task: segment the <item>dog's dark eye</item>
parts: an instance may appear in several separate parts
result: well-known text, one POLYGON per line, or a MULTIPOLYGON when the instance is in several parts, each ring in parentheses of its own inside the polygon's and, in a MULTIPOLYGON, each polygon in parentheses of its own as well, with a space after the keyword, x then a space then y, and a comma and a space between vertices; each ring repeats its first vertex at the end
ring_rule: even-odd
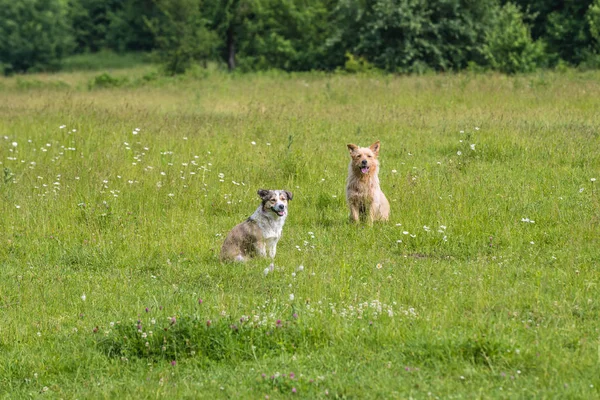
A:
POLYGON ((372 156, 370 155, 368 155, 368 158, 372 158, 372 156))

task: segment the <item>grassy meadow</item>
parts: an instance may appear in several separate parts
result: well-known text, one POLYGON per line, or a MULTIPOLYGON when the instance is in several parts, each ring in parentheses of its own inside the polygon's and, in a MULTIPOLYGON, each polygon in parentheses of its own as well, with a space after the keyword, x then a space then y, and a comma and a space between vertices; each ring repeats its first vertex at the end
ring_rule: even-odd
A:
POLYGON ((515 76, 462 74, 403 77, 272 73, 241 75, 199 71, 177 78, 160 78, 148 65, 117 71, 98 80, 98 70, 0 79, 0 398, 411 398, 538 398, 587 399, 600 397, 600 180, 600 72, 545 73, 515 76), (294 195, 272 272, 264 273, 270 262, 261 258, 246 264, 221 264, 217 257, 225 234, 258 207, 258 188, 289 189, 294 195), (348 160, 347 142, 366 146, 381 139, 380 180, 391 205, 391 221, 370 226, 349 224, 344 195, 348 160))

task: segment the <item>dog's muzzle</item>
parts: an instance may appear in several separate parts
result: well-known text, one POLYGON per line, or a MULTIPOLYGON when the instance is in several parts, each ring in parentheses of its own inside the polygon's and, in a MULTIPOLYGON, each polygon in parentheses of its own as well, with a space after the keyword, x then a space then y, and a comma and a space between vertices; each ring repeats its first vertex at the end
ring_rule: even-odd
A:
POLYGON ((370 168, 366 160, 363 160, 360 166, 360 169, 363 174, 367 174, 368 173, 370 168))
POLYGON ((281 204, 276 204, 275 206, 271 207, 271 210, 274 212, 279 216, 283 216, 286 214, 285 205, 281 204))

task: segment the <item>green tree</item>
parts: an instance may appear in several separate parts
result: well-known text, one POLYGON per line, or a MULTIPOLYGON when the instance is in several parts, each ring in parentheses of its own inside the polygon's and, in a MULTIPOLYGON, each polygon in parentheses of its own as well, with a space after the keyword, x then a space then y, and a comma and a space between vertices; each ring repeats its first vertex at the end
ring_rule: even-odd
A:
POLYGON ((68 0, 69 12, 69 18, 76 45, 76 52, 95 52, 103 48, 108 47, 106 40, 112 15, 122 8, 122 0, 68 0))
POLYGON ((36 70, 54 70, 59 68, 61 59, 73 49, 73 42, 69 27, 67 15, 67 7, 59 0, 0 0, 0 71, 6 74, 36 70))
POLYGON ((591 4, 587 13, 587 18, 590 29, 590 33, 594 41, 594 47, 597 52, 600 51, 600 0, 595 0, 593 4, 591 4))
POLYGON ((231 70, 239 66, 244 70, 253 70, 273 68, 288 70, 305 70, 325 68, 325 41, 330 32, 328 21, 330 12, 333 8, 333 0, 304 0, 300 1, 284 0, 210 0, 205 2, 205 15, 212 21, 211 26, 218 34, 221 40, 220 53, 222 58, 231 70))
POLYGON ((593 38, 590 30, 589 19, 585 17, 594 0, 501 0, 505 3, 511 2, 518 5, 527 15, 527 20, 531 20, 531 32, 533 40, 542 40, 546 45, 546 53, 554 64, 560 59, 573 64, 578 64, 587 58, 593 46, 593 38))
POLYGON ((163 13, 155 1, 143 0, 123 0, 120 7, 109 13, 109 23, 107 28, 106 41, 106 45, 112 49, 119 52, 130 51, 150 51, 155 49, 158 45, 155 40, 155 36, 147 22, 162 18, 163 13))
POLYGON ((335 56, 333 63, 342 64, 346 51, 364 58, 378 67, 390 71, 416 71, 424 69, 444 70, 456 70, 465 67, 469 61, 478 61, 482 59, 481 46, 484 40, 485 32, 493 17, 493 10, 498 7, 495 0, 341 0, 335 9, 333 16, 336 29, 328 41, 328 47, 335 56))
POLYGON ((516 5, 509 3, 501 7, 493 24, 486 34, 486 43, 484 47, 484 54, 487 61, 491 68, 505 73, 530 72, 537 68, 543 56, 543 46, 540 42, 536 42, 532 39, 529 26, 524 23, 522 13, 516 5))
POLYGON ((196 61, 206 61, 214 56, 218 41, 216 34, 207 28, 207 22, 203 17, 200 11, 200 3, 196 0, 153 0, 159 12, 156 17, 146 19, 149 29, 153 34, 159 56, 167 73, 172 74, 179 74, 184 72, 196 61))
POLYGON ((236 69, 236 56, 238 45, 238 41, 250 35, 246 30, 247 20, 254 18, 254 10, 257 9, 257 1, 251 0, 207 0, 202 7, 210 22, 211 29, 215 31, 220 39, 219 52, 222 58, 226 63, 230 71, 236 69))

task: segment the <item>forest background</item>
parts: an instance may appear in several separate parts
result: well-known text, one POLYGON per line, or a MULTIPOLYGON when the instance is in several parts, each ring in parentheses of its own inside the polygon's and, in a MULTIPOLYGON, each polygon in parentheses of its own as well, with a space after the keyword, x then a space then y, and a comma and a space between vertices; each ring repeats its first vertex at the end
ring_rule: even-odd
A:
POLYGON ((69 57, 107 51, 118 53, 140 53, 163 65, 165 73, 171 75, 184 72, 194 64, 249 71, 277 69, 286 71, 343 70, 354 72, 376 69, 394 73, 426 73, 430 71, 494 70, 506 73, 530 72, 540 68, 560 68, 574 66, 584 69, 596 69, 600 64, 600 0, 517 0, 510 2, 501 0, 145 0, 0 0, 0 72, 9 75, 14 73, 52 71, 69 68, 69 57))

